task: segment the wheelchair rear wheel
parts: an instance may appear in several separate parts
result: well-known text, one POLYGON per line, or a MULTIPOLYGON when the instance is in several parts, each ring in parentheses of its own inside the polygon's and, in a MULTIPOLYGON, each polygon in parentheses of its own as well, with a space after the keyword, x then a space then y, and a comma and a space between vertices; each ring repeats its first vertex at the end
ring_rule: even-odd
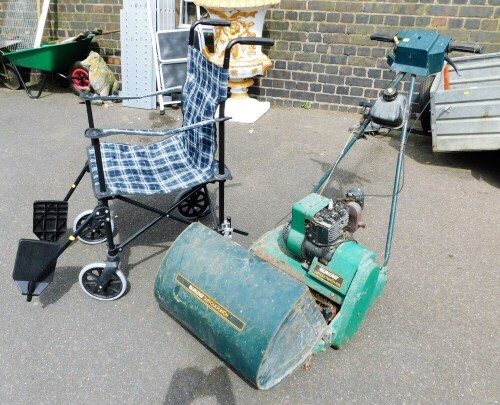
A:
MULTIPOLYGON (((77 238, 82 242, 88 244, 97 244, 102 243, 106 241, 106 235, 105 231, 104 222, 99 222, 95 218, 82 232, 77 238)), ((75 219, 73 226, 73 232, 75 232, 82 223, 92 214, 93 210, 88 210, 79 214, 75 219)), ((114 223, 111 218, 111 227, 114 231, 114 223)))
POLYGON ((117 270, 113 275, 106 289, 102 290, 98 290, 98 282, 103 270, 105 267, 105 263, 92 263, 82 269, 79 275, 79 284, 85 293, 95 299, 109 301, 118 299, 125 293, 127 286, 127 281, 125 276, 121 270, 117 270))
POLYGON ((175 203, 182 201, 177 208, 180 216, 190 221, 207 216, 210 212, 210 199, 208 193, 207 187, 203 187, 186 199, 184 197, 192 191, 190 189, 180 192, 175 199, 175 203))

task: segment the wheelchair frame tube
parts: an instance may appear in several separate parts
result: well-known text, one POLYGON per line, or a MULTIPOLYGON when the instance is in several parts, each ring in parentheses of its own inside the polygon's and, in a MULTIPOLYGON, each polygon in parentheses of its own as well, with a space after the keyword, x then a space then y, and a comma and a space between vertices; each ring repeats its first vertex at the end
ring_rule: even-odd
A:
MULTIPOLYGON (((91 143, 95 153, 96 158, 96 162, 98 174, 100 191, 104 193, 106 191, 106 187, 105 183, 103 166, 99 139, 91 139, 91 143)), ((89 126, 89 128, 95 128, 94 123, 92 109, 90 100, 85 100, 86 107, 89 126)))
MULTIPOLYGON (((219 175, 223 176, 225 169, 225 125, 224 121, 219 123, 219 171, 219 175)), ((224 188, 225 186, 225 180, 219 182, 219 226, 224 220, 224 212, 225 208, 224 204, 225 192, 224 188)), ((225 111, 225 100, 219 106, 219 116, 220 118, 224 117, 225 111)))
MULTIPOLYGON (((268 38, 240 37, 239 38, 235 38, 229 42, 226 46, 224 54, 223 67, 225 69, 229 69, 230 63, 231 50, 233 46, 238 44, 247 45, 254 45, 261 46, 274 44, 274 40, 268 38)), ((219 125, 219 175, 223 175, 225 170, 225 128, 223 120, 219 125)), ((225 180, 219 183, 219 227, 224 219, 224 190, 225 180)), ((219 118, 223 118, 225 115, 225 100, 219 104, 219 118)))
POLYGON ((167 218, 173 219, 188 225, 192 223, 191 222, 170 214, 173 211, 186 199, 198 191, 204 185, 199 185, 192 190, 186 197, 185 199, 179 201, 175 204, 171 206, 168 210, 164 211, 140 202, 131 199, 123 196, 116 196, 115 198, 124 202, 155 213, 160 215, 140 229, 126 240, 118 245, 115 245, 113 251, 108 251, 109 254, 113 253, 114 255, 122 251, 124 247, 125 247, 142 234, 162 219, 167 218))
POLYGON ((66 195, 63 201, 68 201, 84 176, 87 171, 88 173, 89 169, 89 165, 88 161, 87 161, 84 166, 80 173, 72 185, 70 189, 66 195))

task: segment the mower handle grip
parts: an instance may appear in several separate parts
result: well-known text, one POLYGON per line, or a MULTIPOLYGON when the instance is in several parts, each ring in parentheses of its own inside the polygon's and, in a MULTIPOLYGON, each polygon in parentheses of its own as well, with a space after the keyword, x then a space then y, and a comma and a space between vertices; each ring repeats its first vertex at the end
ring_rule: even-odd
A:
POLYGON ((448 48, 448 52, 452 52, 455 51, 471 53, 480 54, 482 53, 482 47, 481 45, 473 44, 464 44, 456 43, 452 41, 449 45, 448 48))
POLYGON ((379 33, 375 33, 371 35, 370 34, 370 39, 373 40, 383 42, 395 43, 394 36, 389 34, 379 33))

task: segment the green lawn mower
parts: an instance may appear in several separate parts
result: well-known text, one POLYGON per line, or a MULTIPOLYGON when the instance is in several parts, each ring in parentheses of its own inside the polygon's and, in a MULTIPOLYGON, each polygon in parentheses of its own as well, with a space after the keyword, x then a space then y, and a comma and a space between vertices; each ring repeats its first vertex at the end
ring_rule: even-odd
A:
POLYGON ((248 251, 220 234, 198 223, 190 225, 176 240, 166 254, 155 283, 155 293, 161 306, 242 376, 259 389, 272 388, 299 366, 313 353, 320 352, 328 346, 340 348, 354 336, 367 312, 381 293, 386 283, 406 145, 409 133, 408 124, 417 76, 429 77, 441 71, 446 60, 453 65, 447 54, 452 51, 480 53, 479 46, 454 44, 450 38, 433 32, 411 30, 399 32, 396 36, 375 33, 370 39, 394 44, 387 60, 395 77, 374 103, 366 106, 365 119, 356 132, 348 140, 337 160, 308 195, 292 207, 291 221, 263 235, 248 251), (344 158, 356 141, 366 137, 367 129, 372 124, 401 131, 384 258, 381 266, 375 263, 375 253, 353 240, 353 233, 361 226, 365 198, 360 188, 347 189, 345 197, 333 200, 321 195, 339 163, 344 158), (406 96, 399 91, 402 80, 409 75, 409 90, 406 96))

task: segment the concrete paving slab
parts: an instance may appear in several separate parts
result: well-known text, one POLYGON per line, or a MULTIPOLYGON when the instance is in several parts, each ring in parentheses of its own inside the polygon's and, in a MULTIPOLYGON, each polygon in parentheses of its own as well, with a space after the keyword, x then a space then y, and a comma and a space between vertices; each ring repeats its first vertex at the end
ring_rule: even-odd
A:
MULTIPOLYGON (((122 267, 131 285, 127 295, 114 302, 96 302, 81 291, 76 277, 84 265, 105 260, 105 246, 73 245, 58 261, 55 279, 43 295, 26 304, 11 278, 19 238, 31 238, 32 202, 37 199, 61 199, 83 165, 88 141, 82 134, 87 125, 84 106, 70 93, 45 93, 40 100, 31 100, 23 93, 0 88, 1 141, 0 146, 0 239, 2 243, 0 297, 2 312, 0 319, 0 403, 5 404, 238 404, 411 403, 497 403, 500 399, 499 350, 500 177, 498 167, 500 152, 433 154, 428 137, 410 136, 388 284, 381 297, 368 314, 357 336, 343 350, 329 350, 313 358, 311 369, 301 368, 271 391, 255 391, 160 308, 153 295, 153 282, 166 250, 185 225, 165 221, 136 241, 123 255, 122 267)), ((249 232, 249 237, 235 237, 245 248, 289 213, 292 204, 307 194, 339 152, 348 136, 348 127, 358 119, 356 115, 275 107, 253 125, 228 123, 227 160, 235 178, 227 186, 227 213, 233 217, 234 225, 249 232)), ((367 194, 365 217, 367 228, 355 234, 359 242, 376 251, 380 262, 383 255, 390 197, 396 155, 399 144, 397 134, 360 141, 341 167, 326 194, 340 195, 351 185, 361 186, 367 194)), ((168 110, 163 118, 157 111, 130 110, 118 104, 108 108, 96 107, 95 126, 149 128, 180 126, 180 111, 168 110)), ((146 218, 142 212, 116 201, 112 208, 120 239, 128 235, 146 218)), ((81 211, 96 205, 87 177, 70 200, 70 221, 81 211)), ((166 206, 174 197, 153 198, 161 206, 166 206)))

